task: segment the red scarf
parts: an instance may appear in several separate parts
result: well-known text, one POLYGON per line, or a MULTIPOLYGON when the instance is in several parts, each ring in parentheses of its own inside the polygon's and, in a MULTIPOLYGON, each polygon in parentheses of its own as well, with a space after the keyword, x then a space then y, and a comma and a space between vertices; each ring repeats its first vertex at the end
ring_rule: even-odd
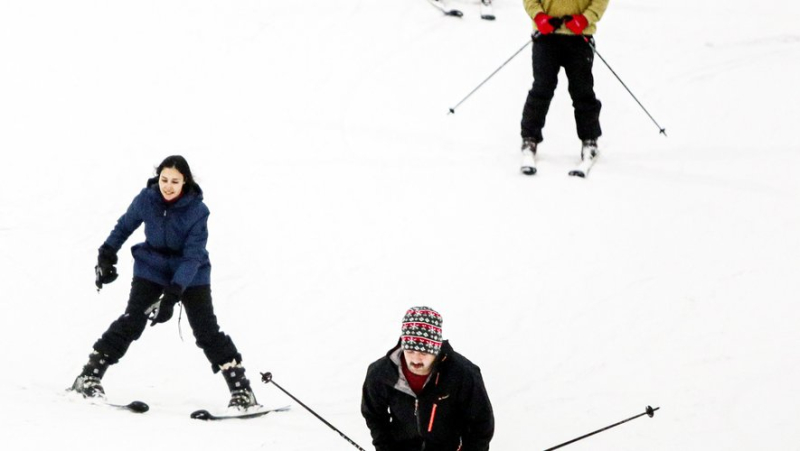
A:
POLYGON ((415 394, 419 395, 423 388, 428 378, 428 375, 418 375, 411 372, 407 365, 404 355, 401 354, 401 361, 403 374, 408 382, 411 388, 415 394))

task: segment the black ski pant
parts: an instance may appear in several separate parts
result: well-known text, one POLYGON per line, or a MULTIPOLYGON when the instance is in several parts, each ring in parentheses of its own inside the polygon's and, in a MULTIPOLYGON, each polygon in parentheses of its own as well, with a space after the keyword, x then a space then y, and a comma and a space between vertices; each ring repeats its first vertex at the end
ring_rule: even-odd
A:
MULTIPOLYGON (((201 348, 216 374, 219 370, 219 366, 235 359, 241 363, 241 357, 231 338, 220 330, 213 308, 210 285, 187 287, 182 296, 181 301, 196 341, 197 346, 201 348)), ((132 342, 140 338, 146 327, 148 320, 145 311, 159 299, 165 287, 142 278, 133 278, 129 300, 124 314, 112 323, 108 329, 94 345, 95 350, 109 356, 109 363, 116 363, 124 356, 132 342)))
MULTIPOLYGON (((534 80, 532 88, 529 92, 523 110, 521 125, 521 134, 523 138, 531 138, 537 143, 543 140, 542 130, 545 125, 545 119, 558 82, 558 75, 561 67, 564 67, 568 81, 568 88, 572 101, 578 137, 582 140, 597 139, 601 134, 599 119, 601 102, 596 98, 593 87, 594 83, 592 71, 594 55, 593 49, 581 36, 552 34, 542 35, 537 33, 533 39, 532 59, 534 80)), ((593 38, 589 37, 593 44, 593 38)))

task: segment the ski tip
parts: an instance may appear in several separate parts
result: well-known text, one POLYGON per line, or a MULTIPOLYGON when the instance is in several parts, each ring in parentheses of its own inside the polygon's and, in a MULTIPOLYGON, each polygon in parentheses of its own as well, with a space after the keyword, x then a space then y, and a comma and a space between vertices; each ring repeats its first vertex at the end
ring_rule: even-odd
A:
POLYGON ((193 419, 204 420, 208 420, 212 417, 210 413, 206 410, 198 410, 196 411, 191 413, 190 416, 193 419))
POLYGON ((129 404, 126 407, 133 412, 138 413, 144 413, 148 411, 149 411, 149 405, 141 401, 134 401, 129 404))
POLYGON ((463 13, 459 10, 457 10, 453 9, 455 10, 450 10, 445 12, 445 15, 449 16, 458 17, 462 17, 463 15, 463 13))
POLYGON ((583 171, 579 170, 573 170, 569 172, 569 175, 572 176, 583 178, 587 177, 586 176, 586 175, 583 171))

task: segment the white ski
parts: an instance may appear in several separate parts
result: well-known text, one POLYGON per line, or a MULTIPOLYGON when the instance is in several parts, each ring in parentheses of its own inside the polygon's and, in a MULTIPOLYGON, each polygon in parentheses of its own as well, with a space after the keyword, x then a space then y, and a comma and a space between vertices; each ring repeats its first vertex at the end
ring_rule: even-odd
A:
POLYGON ((495 20, 495 16, 493 10, 492 0, 480 0, 480 14, 482 19, 487 20, 495 20))
POLYGON ((534 152, 529 149, 523 149, 522 154, 520 170, 523 174, 528 175, 534 175, 537 171, 534 152))
POLYGON ((569 172, 569 176, 575 176, 585 178, 588 174, 593 165, 599 156, 595 151, 583 156, 582 160, 578 166, 574 169, 569 172))
POLYGON ((190 414, 190 418, 207 421, 217 421, 235 419, 250 419, 260 417, 272 412, 282 412, 290 410, 290 406, 286 406, 278 408, 269 408, 259 405, 250 408, 245 411, 239 411, 234 409, 230 409, 216 414, 210 412, 204 409, 195 411, 190 414))
POLYGON ((428 0, 429 3, 438 9, 442 11, 445 15, 458 17, 462 17, 463 13, 459 10, 455 9, 450 9, 446 4, 446 0, 428 0))
POLYGON ((110 402, 104 397, 87 397, 77 392, 74 389, 70 388, 66 390, 66 395, 68 399, 79 401, 92 405, 102 406, 118 410, 126 410, 135 413, 146 413, 149 409, 149 405, 141 401, 133 401, 127 404, 123 404, 110 402))

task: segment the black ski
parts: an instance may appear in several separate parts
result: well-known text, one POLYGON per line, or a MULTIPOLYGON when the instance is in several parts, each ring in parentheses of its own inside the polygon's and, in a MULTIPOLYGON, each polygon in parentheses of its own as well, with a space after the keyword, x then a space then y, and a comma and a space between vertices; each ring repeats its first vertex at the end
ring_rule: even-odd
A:
POLYGON ((149 405, 141 401, 133 401, 126 405, 105 402, 102 404, 115 409, 126 410, 135 413, 146 413, 149 409, 149 405))
POLYGON ((71 388, 66 390, 66 395, 68 399, 79 400, 93 405, 109 407, 113 409, 129 411, 135 413, 146 413, 149 409, 149 405, 144 402, 136 400, 126 404, 120 404, 107 401, 104 397, 87 397, 71 388))
POLYGON ((428 0, 431 5, 442 11, 445 15, 457 17, 462 17, 463 13, 460 10, 448 8, 444 3, 444 0, 428 0))
POLYGON ((595 163, 598 157, 597 150, 595 146, 592 151, 585 155, 582 150, 582 160, 579 165, 568 173, 570 177, 571 176, 585 178, 595 163))
POLYGON ((272 412, 281 412, 290 410, 290 406, 284 406, 284 407, 273 409, 261 409, 253 411, 254 410, 247 411, 240 414, 224 414, 216 415, 211 413, 207 410, 202 409, 191 413, 190 418, 195 419, 209 421, 215 421, 235 419, 250 419, 260 417, 272 412))

